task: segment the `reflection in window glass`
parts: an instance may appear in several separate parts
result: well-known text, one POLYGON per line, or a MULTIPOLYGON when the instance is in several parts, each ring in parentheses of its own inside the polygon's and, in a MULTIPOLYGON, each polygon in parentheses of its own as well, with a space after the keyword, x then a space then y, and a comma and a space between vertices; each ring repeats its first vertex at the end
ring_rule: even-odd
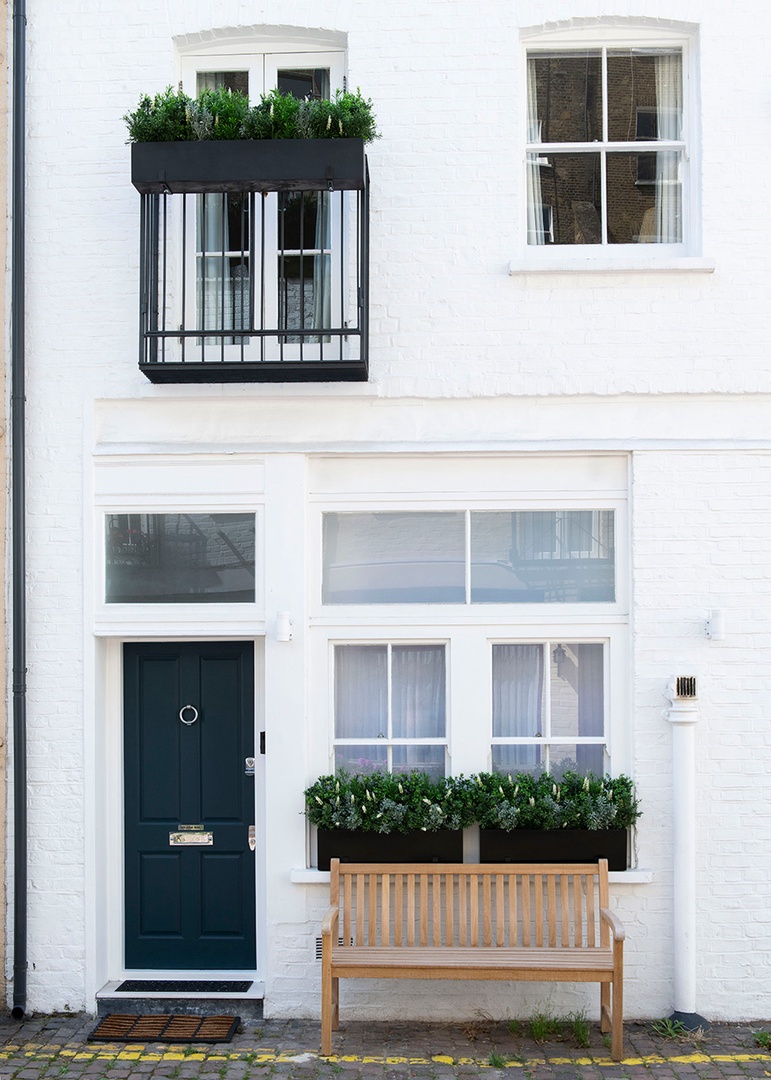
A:
POLYGON ((571 50, 533 51, 528 56, 527 240, 529 245, 566 245, 654 243, 683 243, 682 168, 685 157, 683 114, 683 60, 680 48, 601 49, 579 53, 571 50), (613 151, 619 143, 636 144, 640 150, 613 151), (569 152, 561 153, 559 144, 572 143, 569 152))
POLYGON ((356 773, 383 770, 407 772, 417 769, 439 776, 444 774, 446 733, 446 679, 444 646, 435 644, 384 645, 339 645, 335 647, 335 765, 356 773))
POLYGON ((614 515, 612 510, 571 511, 472 512, 471 517, 471 603, 519 602, 526 603, 611 602, 615 596, 615 566, 614 515))
POLYGON ((255 601, 255 514, 196 514, 111 514, 106 516, 106 602, 111 603, 250 603, 255 601))
POLYGON ((327 513, 323 520, 323 602, 327 604, 398 603, 463 603, 465 599, 465 522, 463 513, 417 513, 327 513))
POLYGON ((494 770, 503 772, 548 770, 559 776, 567 770, 602 773, 605 753, 604 650, 601 643, 533 643, 494 644, 492 654, 493 738, 492 757, 494 770))

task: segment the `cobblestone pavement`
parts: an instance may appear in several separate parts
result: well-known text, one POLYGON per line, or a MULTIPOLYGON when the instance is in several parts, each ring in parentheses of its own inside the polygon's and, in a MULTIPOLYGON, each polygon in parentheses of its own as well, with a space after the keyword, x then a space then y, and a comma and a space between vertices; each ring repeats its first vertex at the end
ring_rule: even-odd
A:
POLYGON ((319 1023, 310 1021, 245 1021, 231 1043, 208 1046, 189 1045, 90 1043, 86 1039, 98 1021, 81 1014, 32 1017, 21 1023, 0 1017, 0 1080, 122 1080, 134 1076, 147 1080, 255 1080, 270 1077, 296 1077, 300 1080, 325 1080, 340 1075, 341 1080, 405 1080, 411 1078, 471 1080, 476 1077, 539 1080, 734 1080, 771 1077, 771 1039, 762 1036, 771 1024, 714 1024, 706 1033, 671 1037, 657 1033, 649 1021, 625 1024, 625 1058, 613 1063, 597 1025, 588 1024, 588 1047, 580 1047, 576 1037, 582 1033, 575 1025, 536 1043, 526 1022, 519 1024, 480 1020, 452 1025, 420 1023, 347 1023, 334 1036, 334 1054, 326 1059, 319 1055, 319 1023))

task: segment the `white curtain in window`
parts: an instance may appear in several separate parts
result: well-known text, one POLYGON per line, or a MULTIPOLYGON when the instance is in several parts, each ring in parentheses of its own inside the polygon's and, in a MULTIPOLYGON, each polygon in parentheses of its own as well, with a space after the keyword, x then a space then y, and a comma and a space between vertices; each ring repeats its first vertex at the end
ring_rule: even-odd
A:
MULTIPOLYGON (((527 244, 540 245, 545 244, 545 236, 539 158, 539 154, 528 154, 526 167, 527 185, 527 244)), ((536 65, 534 59, 529 59, 527 65, 528 123, 527 142, 539 141, 540 136, 537 101, 536 65)))
POLYGON ((542 732, 543 647, 539 645, 509 644, 493 646, 493 737, 517 737, 534 738, 542 732))
MULTIPOLYGON (((669 51, 656 54, 654 67, 655 73, 657 112, 657 135, 659 140, 679 140, 681 136, 683 99, 682 76, 682 57, 680 51, 669 51)), ((682 241, 681 220, 681 190, 679 178, 680 164, 680 153, 676 151, 659 151, 656 156, 656 240, 660 243, 677 243, 682 241)))
POLYGON ((392 733, 394 738, 439 738, 445 735, 445 666, 444 647, 440 645, 413 645, 409 646, 394 646, 392 650, 392 733))
POLYGON ((387 736, 388 732, 387 646, 363 646, 347 645, 335 647, 335 737, 342 738, 374 739, 387 736))
POLYGON ((229 259, 223 256, 230 248, 229 229, 227 211, 227 195, 217 193, 197 196, 198 221, 197 228, 199 259, 199 271, 202 276, 203 294, 201 299, 201 282, 199 281, 198 304, 202 303, 201 328, 210 330, 233 329, 233 302, 229 259))

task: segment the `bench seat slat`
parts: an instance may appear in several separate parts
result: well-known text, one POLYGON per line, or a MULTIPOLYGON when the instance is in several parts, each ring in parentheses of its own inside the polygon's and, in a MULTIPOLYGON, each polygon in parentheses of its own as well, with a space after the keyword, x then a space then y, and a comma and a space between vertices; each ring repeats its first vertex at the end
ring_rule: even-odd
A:
POLYGON ((466 947, 416 947, 412 948, 339 946, 332 946, 332 967, 385 966, 408 968, 454 968, 477 967, 504 968, 527 967, 547 971, 565 970, 578 971, 613 971, 612 949, 597 948, 580 952, 570 948, 507 948, 470 946, 466 947))

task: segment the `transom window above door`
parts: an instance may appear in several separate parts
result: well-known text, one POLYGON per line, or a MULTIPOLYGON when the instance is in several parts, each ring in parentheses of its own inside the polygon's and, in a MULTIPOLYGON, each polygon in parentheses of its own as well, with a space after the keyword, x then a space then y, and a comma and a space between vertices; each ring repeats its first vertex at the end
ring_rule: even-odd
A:
POLYGON ((615 511, 608 509, 589 510, 378 512, 324 513, 323 518, 323 573, 322 594, 323 604, 456 603, 607 603, 615 600, 615 511))
POLYGON ((255 566, 256 534, 254 513, 113 513, 105 515, 105 599, 108 604, 255 603, 255 566))

